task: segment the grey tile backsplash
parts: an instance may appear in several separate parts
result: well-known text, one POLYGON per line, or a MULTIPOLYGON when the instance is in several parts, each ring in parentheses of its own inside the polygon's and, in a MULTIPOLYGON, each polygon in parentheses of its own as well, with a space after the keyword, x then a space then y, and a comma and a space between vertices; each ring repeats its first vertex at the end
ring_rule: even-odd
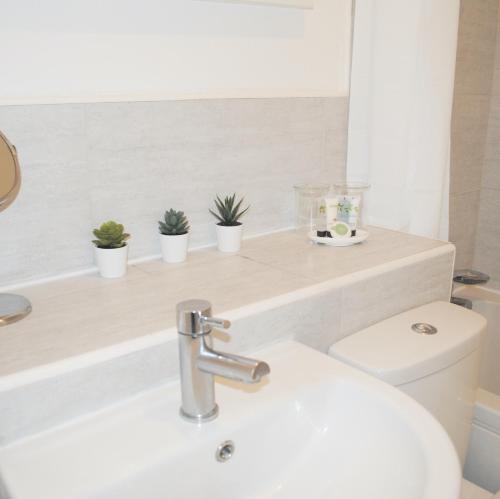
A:
POLYGON ((207 210, 215 194, 236 192, 245 196, 252 207, 245 219, 245 233, 249 235, 285 228, 293 224, 294 199, 292 187, 294 183, 308 181, 330 181, 345 177, 345 161, 348 101, 345 97, 333 98, 237 99, 12 106, 0 107, 0 128, 17 147, 22 167, 23 183, 19 197, 8 210, 0 214, 0 286, 87 268, 94 264, 90 230, 102 221, 115 219, 125 224, 132 237, 130 245, 130 258, 159 254, 157 221, 165 209, 172 207, 185 210, 192 225, 191 248, 215 242, 214 223, 207 210))
POLYGON ((495 164, 494 155, 498 149, 498 119, 496 95, 498 91, 497 73, 500 33, 499 29, 500 21, 499 0, 487 0, 480 2, 473 0, 462 0, 458 44, 451 146, 450 221, 450 239, 457 247, 456 268, 475 267, 480 270, 490 272, 495 279, 500 279, 500 265, 494 266, 492 255, 486 255, 485 251, 495 254, 494 245, 498 246, 485 231, 486 227, 494 226, 493 233, 498 232, 499 223, 484 206, 485 202, 490 202, 490 196, 485 191, 485 186, 495 188, 494 172, 498 170, 498 163, 495 164))

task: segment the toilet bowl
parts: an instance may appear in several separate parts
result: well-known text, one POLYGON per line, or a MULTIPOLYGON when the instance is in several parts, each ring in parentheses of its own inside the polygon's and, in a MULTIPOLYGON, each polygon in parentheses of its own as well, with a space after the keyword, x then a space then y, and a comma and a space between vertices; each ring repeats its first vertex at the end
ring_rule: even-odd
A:
MULTIPOLYGON (((463 467, 465 461, 474 411, 475 398, 479 382, 479 368, 481 339, 487 323, 484 317, 474 312, 447 302, 434 302, 392 317, 345 338, 330 347, 329 354, 339 360, 379 378, 401 389, 429 410, 449 433, 463 467)), ((466 486, 469 492, 474 488, 466 486)))

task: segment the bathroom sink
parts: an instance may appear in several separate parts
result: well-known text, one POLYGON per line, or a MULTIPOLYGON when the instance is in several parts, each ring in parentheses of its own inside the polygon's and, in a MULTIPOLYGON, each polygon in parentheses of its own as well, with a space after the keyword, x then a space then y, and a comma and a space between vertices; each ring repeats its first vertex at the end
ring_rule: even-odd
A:
POLYGON ((397 389, 291 340, 263 349, 255 355, 271 364, 271 375, 256 386, 218 381, 216 388, 220 414, 216 420, 198 426, 179 418, 179 385, 172 383, 151 390, 125 402, 44 433, 22 440, 0 449, 0 497, 15 499, 245 499, 256 498, 373 499, 458 499, 460 487, 460 473, 458 459, 451 443, 441 426, 418 404, 397 389))

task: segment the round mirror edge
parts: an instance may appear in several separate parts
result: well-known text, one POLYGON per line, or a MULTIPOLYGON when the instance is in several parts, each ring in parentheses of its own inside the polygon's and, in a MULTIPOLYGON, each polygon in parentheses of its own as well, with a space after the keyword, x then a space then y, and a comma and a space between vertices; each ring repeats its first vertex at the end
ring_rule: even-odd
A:
POLYGON ((8 139, 0 129, 0 140, 4 141, 11 153, 13 159, 15 171, 15 180, 14 184, 12 188, 7 194, 0 198, 0 211, 4 210, 13 203, 17 196, 20 190, 21 184, 21 177, 20 166, 18 158, 17 151, 15 147, 8 139))
MULTIPOLYGON (((32 306, 29 300, 22 296, 6 293, 0 293, 0 327, 6 326, 19 321, 31 313, 32 306)), ((15 174, 13 186, 6 195, 0 197, 0 212, 6 209, 16 198, 19 192, 21 185, 21 179, 20 166, 16 149, 14 145, 10 143, 6 136, 0 130, 0 140, 3 140, 10 152, 14 163, 15 174)))

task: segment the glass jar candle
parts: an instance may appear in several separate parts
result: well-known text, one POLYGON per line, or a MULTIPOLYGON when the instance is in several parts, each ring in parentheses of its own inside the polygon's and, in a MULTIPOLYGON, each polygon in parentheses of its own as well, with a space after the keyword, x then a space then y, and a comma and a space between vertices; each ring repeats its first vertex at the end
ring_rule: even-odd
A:
POLYGON ((295 194, 295 227, 300 231, 307 232, 314 231, 321 219, 320 208, 324 198, 330 189, 330 184, 298 184, 294 186, 295 194))

